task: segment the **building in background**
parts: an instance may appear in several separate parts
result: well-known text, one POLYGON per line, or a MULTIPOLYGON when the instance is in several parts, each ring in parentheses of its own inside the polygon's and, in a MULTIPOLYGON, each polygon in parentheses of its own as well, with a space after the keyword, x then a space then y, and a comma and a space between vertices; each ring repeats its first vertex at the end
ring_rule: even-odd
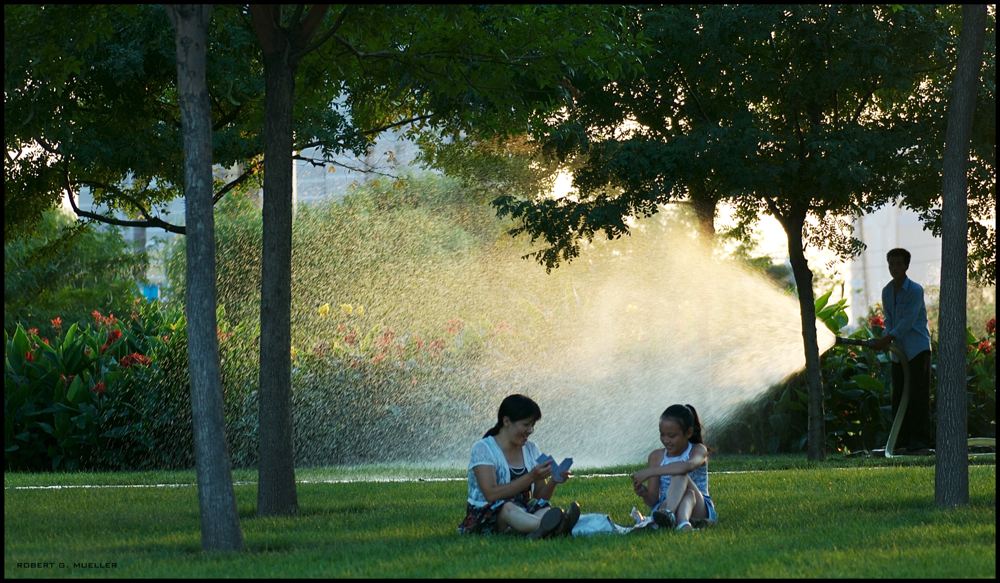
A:
POLYGON ((906 275, 925 289, 925 303, 936 304, 941 272, 941 238, 933 236, 930 231, 925 230, 918 214, 914 211, 894 205, 883 207, 875 212, 858 218, 854 223, 854 236, 866 244, 866 249, 862 254, 847 264, 842 272, 850 290, 848 298, 850 323, 853 329, 865 317, 872 306, 881 303, 881 289, 892 279, 888 271, 886 255, 892 248, 905 248, 911 253, 911 263, 906 275))

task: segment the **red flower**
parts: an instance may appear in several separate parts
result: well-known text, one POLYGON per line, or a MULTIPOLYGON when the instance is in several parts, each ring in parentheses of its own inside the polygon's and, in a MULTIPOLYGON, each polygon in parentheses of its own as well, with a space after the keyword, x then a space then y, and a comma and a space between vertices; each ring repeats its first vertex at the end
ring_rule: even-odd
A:
POLYGON ((38 335, 39 331, 40 330, 36 327, 30 327, 32 328, 28 328, 27 332, 32 335, 38 335))
POLYGON ((349 345, 354 345, 357 341, 356 336, 356 332, 352 330, 350 333, 344 336, 344 341, 349 345))
POLYGON ((90 390, 96 394, 101 395, 106 392, 106 386, 104 382, 99 382, 90 390))
POLYGON ((884 317, 880 314, 875 314, 870 318, 869 323, 870 327, 874 328, 879 326, 879 328, 884 327, 884 317))
POLYGON ((996 325, 996 318, 994 317, 989 320, 986 324, 986 330, 989 334, 993 334, 995 333, 996 325))
POLYGON ((118 329, 114 329, 109 332, 107 340, 104 345, 100 348, 100 352, 102 353, 108 349, 114 343, 121 338, 122 332, 118 329))
POLYGON ((429 342, 428 350, 434 353, 440 353, 444 348, 445 344, 443 340, 439 339, 429 342))
POLYGON ((128 368, 136 363, 144 366, 148 366, 151 364, 151 360, 146 356, 139 353, 134 353, 124 356, 119 363, 122 368, 128 368))
POLYGON ((394 339, 394 331, 390 329, 383 332, 382 336, 377 340, 376 345, 379 347, 385 347, 392 343, 394 339))
POLYGON ((456 318, 448 321, 447 326, 447 332, 451 334, 456 334, 462 330, 464 326, 463 320, 456 318))
POLYGON ((33 354, 30 350, 25 353, 25 360, 29 362, 33 362, 35 359, 33 354))
POLYGON ((62 321, 60 317, 57 316, 57 317, 51 320, 51 324, 54 329, 60 329, 62 325, 62 321))
POLYGON ((94 310, 91 314, 95 321, 95 322, 99 324, 103 321, 103 317, 98 310, 94 310))
POLYGON ((986 340, 981 341, 978 346, 979 351, 983 352, 985 354, 991 354, 993 347, 990 341, 986 340))

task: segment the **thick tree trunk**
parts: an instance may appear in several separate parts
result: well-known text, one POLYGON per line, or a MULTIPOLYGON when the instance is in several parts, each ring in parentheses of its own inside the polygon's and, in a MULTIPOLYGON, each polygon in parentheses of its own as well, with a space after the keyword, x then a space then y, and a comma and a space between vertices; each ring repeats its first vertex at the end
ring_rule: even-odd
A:
POLYGON ((935 496, 937 507, 951 507, 969 504, 969 494, 967 432, 966 321, 968 208, 967 203, 967 176, 968 156, 984 39, 986 5, 965 6, 956 73, 949 108, 943 164, 942 261, 940 295, 937 418, 935 496))
POLYGON ((788 239, 789 256, 793 271, 799 301, 808 390, 808 426, 807 430, 808 460, 825 460, 825 423, 823 387, 817 338, 815 300, 812 284, 813 277, 804 254, 802 235, 805 217, 804 213, 782 223, 788 239))
POLYGON ((714 221, 718 200, 717 198, 711 195, 701 186, 691 188, 691 202, 694 209, 699 231, 706 241, 710 244, 714 241, 715 235, 714 221))
POLYGON ((179 101, 182 121, 185 162, 185 211, 186 227, 188 350, 195 453, 203 550, 241 550, 243 545, 232 481, 230 458, 226 441, 216 316, 216 280, 213 199, 211 113, 206 80, 207 31, 212 6, 198 5, 174 5, 167 8, 176 29, 176 41, 179 101))
POLYGON ((291 405, 291 345, 290 336, 293 193, 293 168, 292 164, 294 84, 298 60, 311 49, 306 48, 330 9, 325 5, 313 5, 301 21, 293 23, 286 29, 282 24, 282 5, 250 5, 252 25, 263 53, 265 85, 263 236, 261 315, 261 338, 258 451, 258 516, 289 515, 297 512, 297 495, 295 486, 293 428, 291 405))
POLYGON ((291 306, 292 198, 292 109, 294 89, 294 68, 287 60, 288 52, 283 50, 264 54, 265 89, 263 239, 261 318, 261 353, 259 411, 259 465, 258 516, 294 514, 297 510, 297 496, 295 487, 293 431, 291 408, 290 310, 291 306))

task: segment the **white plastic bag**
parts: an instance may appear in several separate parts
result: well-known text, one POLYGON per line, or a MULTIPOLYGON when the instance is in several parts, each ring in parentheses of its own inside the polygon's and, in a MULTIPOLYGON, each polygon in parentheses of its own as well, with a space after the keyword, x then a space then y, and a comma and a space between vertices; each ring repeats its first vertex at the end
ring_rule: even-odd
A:
POLYGON ((581 514, 579 519, 572 531, 572 536, 587 536, 597 534, 627 534, 634 529, 631 527, 624 527, 614 523, 611 519, 609 515, 597 513, 581 514))

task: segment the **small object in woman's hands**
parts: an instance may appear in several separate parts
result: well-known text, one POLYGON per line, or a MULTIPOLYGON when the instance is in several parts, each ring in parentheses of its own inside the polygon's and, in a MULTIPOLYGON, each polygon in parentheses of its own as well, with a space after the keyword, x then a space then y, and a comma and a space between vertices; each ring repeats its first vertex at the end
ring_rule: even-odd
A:
POLYGON ((555 462, 554 458, 547 454, 542 454, 537 458, 536 463, 541 464, 548 462, 552 462, 552 468, 551 470, 553 483, 561 483, 565 482, 567 478, 566 474, 570 468, 573 462, 573 458, 565 458, 562 462, 557 465, 555 462))

